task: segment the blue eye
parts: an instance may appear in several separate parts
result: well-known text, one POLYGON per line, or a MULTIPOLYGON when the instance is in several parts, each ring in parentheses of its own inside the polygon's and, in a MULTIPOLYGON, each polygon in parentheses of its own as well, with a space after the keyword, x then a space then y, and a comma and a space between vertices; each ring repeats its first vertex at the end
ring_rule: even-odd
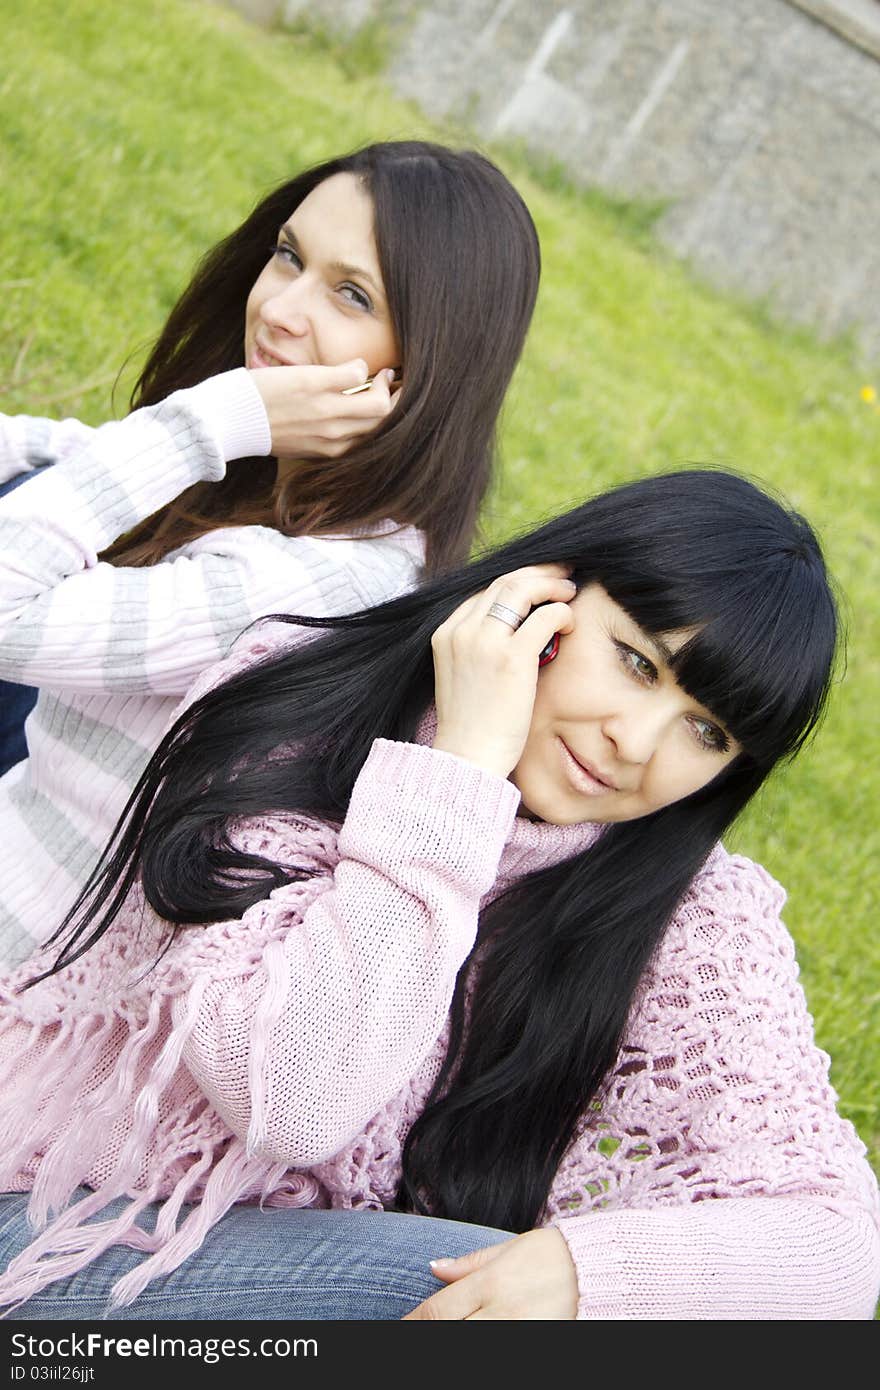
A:
POLYGON ((615 646, 619 658, 626 671, 637 680, 644 684, 653 684, 658 678, 657 667, 645 656, 637 650, 617 640, 615 646))
POLYGON ((339 287, 340 294, 351 304, 355 307, 366 312, 372 312, 373 307, 372 302, 366 293, 353 284, 347 282, 339 287))
POLYGON ((301 260, 291 245, 285 242, 280 242, 271 247, 271 254, 277 260, 298 269, 302 268, 301 260))

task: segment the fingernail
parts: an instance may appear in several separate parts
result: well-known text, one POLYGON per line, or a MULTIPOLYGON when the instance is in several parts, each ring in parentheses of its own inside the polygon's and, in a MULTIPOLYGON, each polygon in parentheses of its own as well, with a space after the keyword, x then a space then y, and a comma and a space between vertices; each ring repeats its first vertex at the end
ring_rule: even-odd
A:
POLYGON ((449 1265, 455 1261, 452 1258, 446 1257, 429 1260, 429 1264, 432 1269, 449 1265))

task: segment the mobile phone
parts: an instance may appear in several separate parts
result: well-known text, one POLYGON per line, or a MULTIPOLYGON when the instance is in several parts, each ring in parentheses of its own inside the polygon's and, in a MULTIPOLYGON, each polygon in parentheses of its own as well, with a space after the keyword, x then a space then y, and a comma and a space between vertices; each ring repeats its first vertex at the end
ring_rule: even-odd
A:
MULTIPOLYGON (((346 395, 353 395, 364 391, 370 388, 374 381, 375 377, 368 377, 364 382, 348 388, 344 388, 340 393, 346 395)), ((391 386, 399 386, 403 378, 398 371, 395 376, 391 386)))

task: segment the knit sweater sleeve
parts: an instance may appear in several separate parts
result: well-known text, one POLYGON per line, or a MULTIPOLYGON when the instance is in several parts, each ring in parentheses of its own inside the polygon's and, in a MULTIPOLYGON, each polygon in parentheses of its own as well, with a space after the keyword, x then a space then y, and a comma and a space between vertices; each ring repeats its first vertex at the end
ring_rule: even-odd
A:
MULTIPOLYGON (((446 1019, 457 973, 474 944, 481 896, 491 888, 519 800, 513 785, 445 752, 377 739, 356 783, 338 841, 339 861, 306 906, 301 883, 282 888, 244 915, 241 930, 271 928, 276 935, 251 969, 235 978, 202 980, 198 1013, 183 1050, 182 1059, 225 1122, 258 1153, 296 1167, 315 1164, 336 1155, 415 1073, 438 1038, 446 1019)), ((176 1021, 191 1020, 192 998, 175 1004, 176 1021)))
MULTIPOLYGON (((253 584, 248 556, 229 541, 232 531, 217 533, 227 541, 212 549, 143 568, 117 567, 98 561, 98 552, 195 483, 223 478, 227 459, 269 451, 271 440, 264 408, 247 372, 240 368, 168 397, 164 402, 89 432, 79 447, 0 500, 0 677, 58 690, 181 694, 203 667, 224 654, 232 640, 253 617, 252 604, 266 602, 266 582, 253 584)), ((270 568, 276 604, 290 585, 276 559, 270 568)))
POLYGON ((816 1046, 790 938, 778 916, 784 895, 768 874, 747 860, 722 854, 691 890, 649 972, 600 1113, 567 1157, 553 1190, 552 1218, 566 1239, 578 1271, 582 1319, 823 1319, 872 1317, 880 1285, 880 1231, 877 1184, 855 1129, 838 1114, 827 1055, 816 1046))
POLYGON ((16 479, 22 481, 30 475, 51 464, 60 462, 86 447, 95 429, 74 419, 56 420, 22 415, 10 416, 0 413, 0 486, 16 479))

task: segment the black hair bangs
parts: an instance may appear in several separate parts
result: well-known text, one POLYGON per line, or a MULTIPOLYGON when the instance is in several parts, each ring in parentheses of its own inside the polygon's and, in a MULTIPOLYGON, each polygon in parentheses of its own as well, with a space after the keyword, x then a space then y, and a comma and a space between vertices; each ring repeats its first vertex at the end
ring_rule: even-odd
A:
POLYGON ((699 575, 692 573, 658 584, 649 575, 617 584, 610 578, 605 584, 608 593, 646 633, 659 638, 690 632, 668 665, 683 689, 716 718, 755 764, 766 767, 797 752, 816 726, 827 699, 837 641, 837 618, 822 566, 814 554, 793 556, 789 564, 780 566, 778 554, 737 571, 723 565, 699 575))

